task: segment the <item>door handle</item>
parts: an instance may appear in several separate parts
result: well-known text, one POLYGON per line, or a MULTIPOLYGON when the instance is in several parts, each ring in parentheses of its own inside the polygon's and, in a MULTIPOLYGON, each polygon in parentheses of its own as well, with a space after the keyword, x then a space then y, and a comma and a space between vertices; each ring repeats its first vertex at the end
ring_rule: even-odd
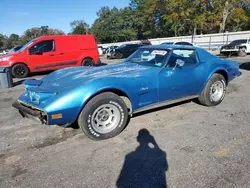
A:
POLYGON ((65 53, 59 53, 59 55, 63 55, 65 53))
POLYGON ((51 56, 55 56, 52 54, 48 55, 51 56))

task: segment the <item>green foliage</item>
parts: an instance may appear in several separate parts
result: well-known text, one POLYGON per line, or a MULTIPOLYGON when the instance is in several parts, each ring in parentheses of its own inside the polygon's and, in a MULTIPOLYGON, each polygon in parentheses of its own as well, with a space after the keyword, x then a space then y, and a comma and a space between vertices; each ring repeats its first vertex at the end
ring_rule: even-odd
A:
POLYGON ((50 28, 47 26, 43 26, 39 28, 35 28, 27 29, 22 36, 20 36, 16 34, 12 34, 8 37, 0 34, 0 51, 12 48, 13 47, 19 45, 23 45, 30 41, 31 40, 38 37, 43 36, 60 35, 64 35, 64 32, 58 29, 54 29, 50 28))
POLYGON ((71 29, 72 27, 72 33, 70 34, 76 35, 80 35, 87 34, 89 30, 89 26, 85 21, 81 20, 74 20, 74 21, 70 23, 71 29))
POLYGON ((110 9, 109 7, 102 7, 97 13, 98 17, 95 21, 91 29, 91 33, 94 34, 99 42, 118 42, 123 41, 132 40, 136 39, 136 33, 133 28, 133 24, 132 20, 133 18, 131 14, 131 10, 128 8, 120 9, 114 8, 110 9))
POLYGON ((198 34, 214 33, 228 31, 236 31, 247 30, 249 29, 250 9, 249 10, 250 0, 131 0, 128 7, 119 10, 115 8, 109 9, 109 7, 103 7, 97 14, 98 17, 91 29, 91 32, 95 35, 99 42, 105 43, 137 39, 143 39, 163 37, 198 34))
MULTIPOLYGON (((122 9, 103 7, 97 12, 97 18, 91 28, 89 26, 84 20, 76 20, 70 23, 72 29, 71 34, 85 34, 90 33, 94 34, 99 43, 107 43, 155 38, 175 36, 186 35, 204 34, 231 31, 236 31, 249 30, 250 26, 250 0, 131 0, 128 6, 122 9)), ((47 26, 43 26, 39 28, 33 28, 26 30, 22 36, 20 36, 13 34, 8 37, 6 36, 0 35, 0 49, 4 49, 12 47, 19 44, 23 44, 34 38, 45 35, 57 35, 64 34, 61 30, 52 29, 47 26)))

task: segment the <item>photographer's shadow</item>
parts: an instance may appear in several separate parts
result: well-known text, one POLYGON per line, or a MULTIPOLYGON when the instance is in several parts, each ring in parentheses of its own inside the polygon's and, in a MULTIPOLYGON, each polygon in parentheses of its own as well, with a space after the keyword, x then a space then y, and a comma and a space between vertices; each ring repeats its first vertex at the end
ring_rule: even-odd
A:
POLYGON ((168 169, 168 165, 166 157, 166 153, 160 149, 154 138, 147 129, 143 129, 138 132, 137 140, 140 145, 136 149, 136 150, 126 155, 123 167, 120 174, 116 184, 118 188, 163 188, 167 187, 166 174, 165 174, 168 169))

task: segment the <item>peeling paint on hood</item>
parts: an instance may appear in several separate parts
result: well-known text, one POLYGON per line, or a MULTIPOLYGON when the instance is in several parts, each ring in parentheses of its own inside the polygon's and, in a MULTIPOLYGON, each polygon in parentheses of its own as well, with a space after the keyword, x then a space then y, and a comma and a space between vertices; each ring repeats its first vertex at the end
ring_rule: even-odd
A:
POLYGON ((98 67, 77 67, 62 69, 54 72, 50 74, 42 79, 43 83, 39 86, 42 88, 51 89, 54 87, 63 88, 78 86, 77 85, 90 82, 96 80, 96 79, 107 78, 107 77, 112 78, 135 78, 141 76, 145 71, 149 70, 149 67, 140 65, 135 63, 120 63, 118 64, 109 65, 98 67))

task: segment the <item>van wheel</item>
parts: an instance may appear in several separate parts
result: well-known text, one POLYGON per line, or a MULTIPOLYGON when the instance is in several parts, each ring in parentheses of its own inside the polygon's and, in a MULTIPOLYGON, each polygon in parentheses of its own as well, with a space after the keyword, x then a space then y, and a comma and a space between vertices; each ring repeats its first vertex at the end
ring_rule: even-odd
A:
POLYGON ((78 125, 82 130, 90 139, 95 140, 102 140, 111 138, 117 135, 123 131, 127 124, 128 118, 128 110, 126 105, 122 99, 117 95, 113 93, 109 92, 105 92, 98 95, 91 99, 82 110, 78 119, 78 125))
POLYGON ((92 59, 86 58, 88 59, 84 59, 82 62, 82 66, 94 66, 94 63, 92 59))
POLYGON ((29 71, 28 67, 24 64, 15 64, 12 68, 11 70, 12 74, 13 77, 18 78, 24 78, 28 76, 29 72, 29 71))

